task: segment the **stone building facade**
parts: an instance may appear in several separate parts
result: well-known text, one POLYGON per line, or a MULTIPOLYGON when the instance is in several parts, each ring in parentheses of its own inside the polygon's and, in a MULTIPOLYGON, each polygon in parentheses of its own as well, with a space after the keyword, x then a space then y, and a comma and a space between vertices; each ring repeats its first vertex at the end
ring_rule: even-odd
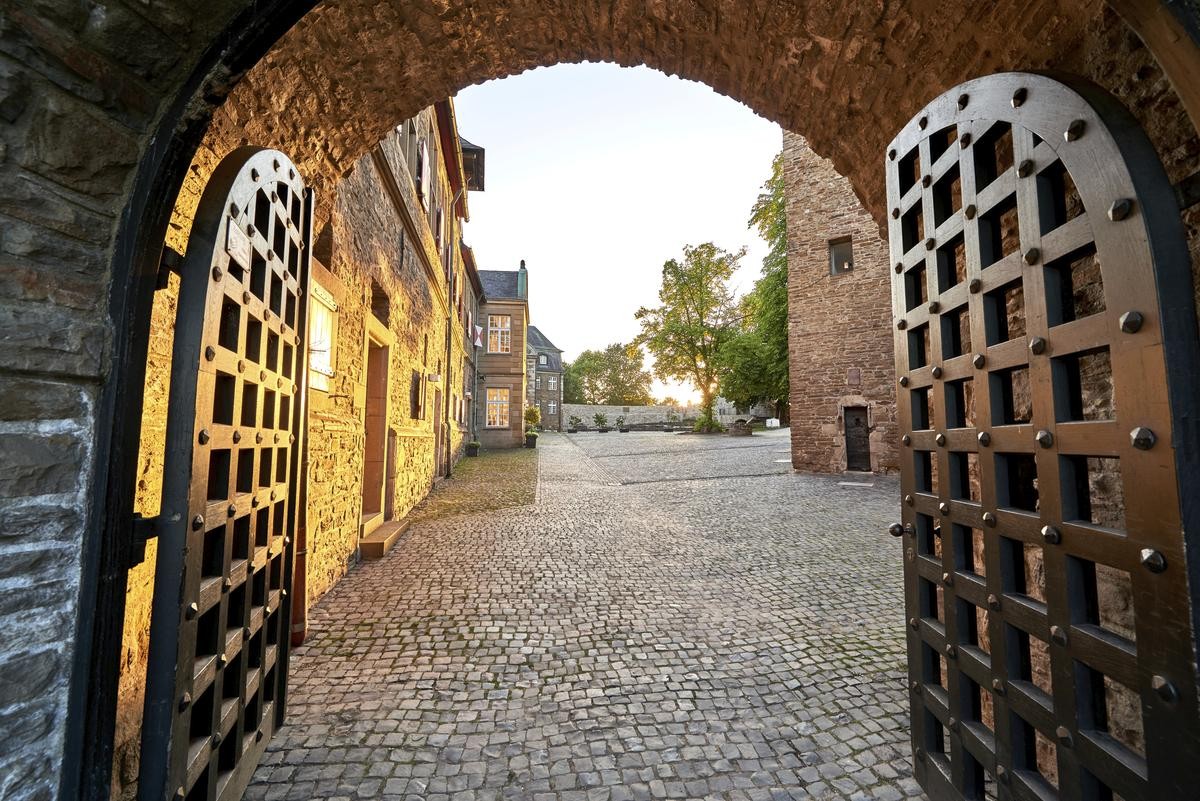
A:
POLYGON ((837 173, 830 162, 813 153, 803 137, 786 131, 782 143, 788 229, 788 271, 790 408, 792 465, 797 470, 838 473, 849 469, 888 472, 898 470, 898 437, 891 321, 891 295, 887 244, 870 214, 862 206, 848 180, 837 173))
POLYGON ((527 402, 529 375, 533 360, 529 357, 528 330, 528 274, 523 260, 518 271, 479 270, 483 293, 479 319, 484 328, 483 343, 478 362, 478 399, 479 415, 478 440, 484 448, 509 448, 523 446, 525 425, 523 417, 527 402))
POLYGON ((548 430, 561 431, 563 427, 563 375, 562 350, 556 346, 535 326, 529 326, 528 333, 529 343, 534 355, 534 380, 532 385, 531 402, 541 411, 541 427, 548 430))

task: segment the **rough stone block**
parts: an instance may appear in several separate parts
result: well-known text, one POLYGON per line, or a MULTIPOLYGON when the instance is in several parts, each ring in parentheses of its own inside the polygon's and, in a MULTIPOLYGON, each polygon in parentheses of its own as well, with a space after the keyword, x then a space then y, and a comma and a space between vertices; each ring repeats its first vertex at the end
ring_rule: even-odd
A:
POLYGON ((0 369, 62 374, 97 378, 101 373, 107 351, 108 326, 103 316, 93 313, 75 312, 50 303, 0 302, 0 369))
MULTIPOLYGON (((6 376, 0 382, 0 422, 47 420, 80 419, 87 417, 90 403, 86 400, 91 393, 78 385, 61 382, 16 376, 6 376)), ((0 539, 4 533, 0 531, 0 539)))
POLYGON ((80 476, 85 467, 86 450, 77 433, 44 434, 31 432, 27 433, 0 433, 0 462, 7 466, 0 476, 0 498, 9 498, 73 492, 79 489, 80 476))
POLYGON ((63 655, 55 650, 43 650, 35 652, 19 654, 0 663, 0 709, 29 701, 34 698, 43 697, 66 680, 67 667, 63 655))

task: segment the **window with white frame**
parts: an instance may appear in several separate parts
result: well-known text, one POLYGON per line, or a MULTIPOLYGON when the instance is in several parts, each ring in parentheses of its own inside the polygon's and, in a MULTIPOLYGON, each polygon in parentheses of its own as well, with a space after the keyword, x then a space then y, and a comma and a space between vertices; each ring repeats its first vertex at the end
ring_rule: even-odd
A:
POLYGON ((488 315, 488 353, 511 353, 511 315, 488 315))
POLYGON ((547 356, 544 354, 539 354, 539 365, 545 365, 548 363, 547 356))
POLYGON ((507 428, 510 423, 510 390, 506 388, 486 388, 486 427, 491 428, 507 428))
POLYGON ((555 415, 557 411, 557 403, 554 401, 550 401, 548 404, 548 411, 550 415, 555 415))
POLYGON ((309 385, 311 389, 329 392, 330 380, 334 375, 334 348, 336 335, 337 303, 329 292, 314 281, 311 285, 311 300, 308 324, 309 328, 309 385))
POLYGON ((535 389, 540 391, 541 387, 541 376, 536 376, 535 379, 535 389))
POLYGON ((548 376, 548 390, 556 390, 558 386, 558 380, 557 376, 548 376))

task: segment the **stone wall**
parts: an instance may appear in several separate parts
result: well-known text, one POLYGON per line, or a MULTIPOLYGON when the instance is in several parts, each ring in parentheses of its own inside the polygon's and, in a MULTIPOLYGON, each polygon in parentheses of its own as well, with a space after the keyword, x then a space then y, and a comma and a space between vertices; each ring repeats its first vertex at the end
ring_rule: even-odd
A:
POLYGON ((790 402, 792 467, 813 472, 842 472, 847 466, 844 410, 848 407, 867 408, 872 470, 884 472, 898 470, 896 397, 891 325, 891 297, 887 242, 881 239, 875 222, 859 202, 846 178, 838 175, 831 163, 815 154, 800 135, 784 133, 783 162, 787 202, 790 402), (830 242, 850 237, 853 253, 853 269, 831 275, 830 242))

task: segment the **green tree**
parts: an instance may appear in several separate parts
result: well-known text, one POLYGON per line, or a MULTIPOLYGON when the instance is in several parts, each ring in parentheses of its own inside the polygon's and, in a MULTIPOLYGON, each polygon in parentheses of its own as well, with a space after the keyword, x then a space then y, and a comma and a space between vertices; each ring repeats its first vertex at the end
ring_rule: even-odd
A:
POLYGON ((710 242, 695 246, 685 246, 682 261, 672 259, 664 263, 659 293, 660 307, 640 308, 635 315, 642 329, 637 341, 654 357, 654 372, 660 379, 690 382, 701 394, 701 415, 697 422, 697 430, 715 430, 718 426, 712 412, 718 386, 721 348, 735 330, 737 307, 728 284, 746 251, 728 252, 710 242))
POLYGON ((742 409, 760 402, 771 403, 777 416, 785 417, 789 389, 788 344, 787 251, 786 199, 781 154, 773 161, 772 172, 752 209, 748 226, 756 227, 770 248, 763 261, 763 274, 740 303, 740 330, 726 341, 720 354, 720 394, 742 409))
POLYGON ((645 405, 653 402, 650 392, 651 376, 644 368, 644 354, 637 344, 614 343, 601 350, 586 350, 564 368, 564 402, 609 405, 645 405))

